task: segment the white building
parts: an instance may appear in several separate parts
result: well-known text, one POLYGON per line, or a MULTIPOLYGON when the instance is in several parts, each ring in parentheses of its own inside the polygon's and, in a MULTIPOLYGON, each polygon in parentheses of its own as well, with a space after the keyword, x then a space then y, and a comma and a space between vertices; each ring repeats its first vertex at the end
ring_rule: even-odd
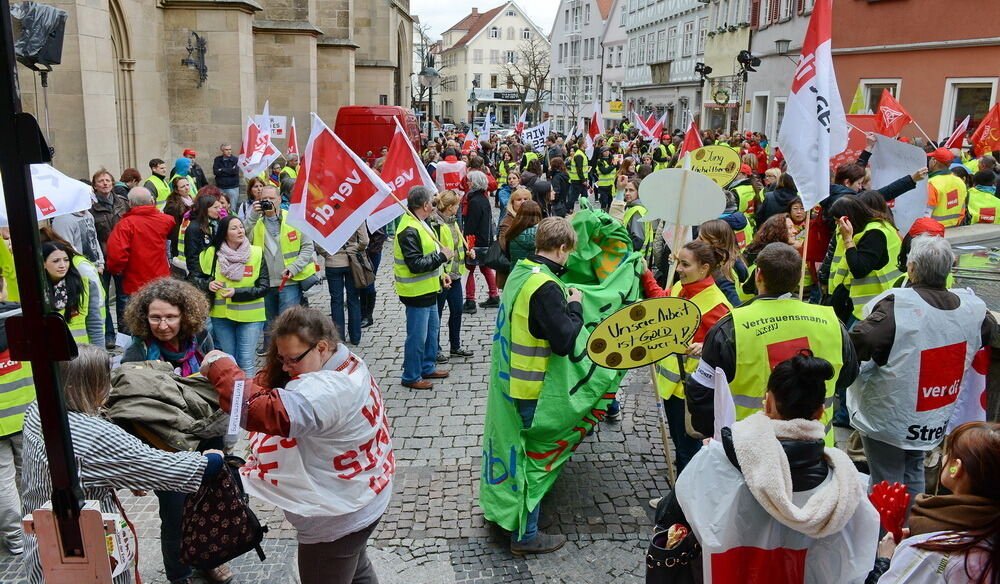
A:
POLYGON ((602 75, 603 89, 602 93, 603 101, 603 116, 607 128, 622 122, 626 114, 623 96, 623 88, 625 77, 625 65, 628 60, 625 56, 627 41, 626 24, 628 0, 614 0, 608 17, 606 21, 602 39, 603 55, 603 71, 602 75))
POLYGON ((553 122, 553 130, 564 133, 571 131, 575 125, 587 123, 594 113, 594 104, 604 102, 602 77, 603 65, 602 40, 613 0, 561 0, 550 36, 551 48, 550 99, 546 110, 553 122))
POLYGON ((547 36, 523 12, 515 2, 508 2, 482 13, 476 8, 456 24, 443 33, 436 66, 441 76, 440 92, 435 92, 435 116, 446 122, 470 122, 474 116, 470 103, 470 93, 476 93, 476 115, 490 109, 496 116, 498 124, 511 124, 517 120, 522 107, 514 81, 503 74, 503 65, 517 60, 524 42, 535 40, 544 43, 545 53, 549 51, 547 36))
POLYGON ((627 0, 626 13, 627 44, 624 87, 624 95, 626 103, 642 115, 667 113, 665 129, 681 129, 698 113, 701 100, 700 78, 695 72, 695 66, 704 52, 708 23, 707 6, 700 0, 627 0))

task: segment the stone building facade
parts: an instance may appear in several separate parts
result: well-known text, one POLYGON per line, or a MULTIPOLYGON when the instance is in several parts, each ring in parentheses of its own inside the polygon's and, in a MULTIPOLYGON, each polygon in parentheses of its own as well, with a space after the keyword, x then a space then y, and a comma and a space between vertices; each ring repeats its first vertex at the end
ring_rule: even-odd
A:
MULTIPOLYGON (((413 24, 407 0, 97 0, 84 2, 46 0, 68 12, 62 60, 49 75, 48 108, 50 146, 55 148, 54 164, 69 175, 81 178, 104 166, 116 175, 130 166, 146 175, 150 158, 162 158, 171 163, 185 148, 193 148, 211 181, 211 164, 221 142, 231 142, 238 152, 245 119, 261 112, 264 101, 269 99, 271 115, 295 116, 301 149, 309 132, 309 112, 316 112, 332 128, 339 106, 361 104, 409 105, 413 24), (199 87, 199 73, 182 65, 192 31, 206 40, 207 80, 199 87)), ((35 72, 18 66, 23 110, 36 114, 45 132, 44 99, 35 72)))

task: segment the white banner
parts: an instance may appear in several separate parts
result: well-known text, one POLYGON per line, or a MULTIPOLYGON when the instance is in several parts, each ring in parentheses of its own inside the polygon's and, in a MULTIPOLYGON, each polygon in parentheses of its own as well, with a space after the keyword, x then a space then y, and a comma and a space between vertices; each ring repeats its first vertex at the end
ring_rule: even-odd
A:
POLYGON ((522 137, 523 142, 532 144, 532 148, 537 152, 541 152, 545 145, 545 140, 550 132, 550 121, 546 121, 538 125, 523 130, 522 137))
MULTIPOLYGON (((917 169, 927 166, 927 156, 921 148, 875 133, 877 141, 873 148, 869 163, 872 177, 871 186, 876 189, 883 187, 898 179, 913 174, 917 169)), ((927 179, 918 182, 916 188, 896 198, 892 203, 893 214, 897 230, 905 235, 914 221, 924 216, 927 203, 927 179)))
MULTIPOLYGON (((49 219, 59 216, 89 209, 92 204, 92 189, 84 183, 63 174, 49 164, 31 164, 30 169, 36 209, 36 216, 38 220, 49 219)), ((0 183, 0 226, 5 227, 9 226, 2 183, 0 183)))
MULTIPOLYGON (((270 115, 270 132, 271 138, 281 138, 283 139, 287 137, 286 128, 287 120, 287 116, 278 116, 270 115)), ((254 119, 258 126, 265 129, 265 117, 262 115, 257 115, 254 119)))

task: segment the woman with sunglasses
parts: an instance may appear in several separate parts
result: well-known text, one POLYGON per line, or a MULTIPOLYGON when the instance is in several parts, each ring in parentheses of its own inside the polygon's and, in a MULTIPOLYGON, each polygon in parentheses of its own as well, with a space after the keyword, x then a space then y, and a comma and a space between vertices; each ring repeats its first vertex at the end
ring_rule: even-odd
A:
POLYGON ((241 426, 250 432, 250 454, 243 474, 246 492, 282 509, 297 531, 299 576, 302 584, 341 584, 378 581, 366 553, 367 543, 389 503, 395 466, 389 424, 379 387, 363 361, 341 342, 331 318, 312 307, 292 306, 274 320, 265 365, 251 381, 229 356, 219 350, 207 354, 200 371, 215 385, 223 410, 240 412, 241 426))

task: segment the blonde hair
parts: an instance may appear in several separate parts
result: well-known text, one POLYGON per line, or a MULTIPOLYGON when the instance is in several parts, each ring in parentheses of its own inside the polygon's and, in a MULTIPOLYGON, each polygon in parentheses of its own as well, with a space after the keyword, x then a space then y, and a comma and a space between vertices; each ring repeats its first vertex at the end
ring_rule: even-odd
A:
POLYGON ((781 177, 782 171, 778 168, 769 168, 765 171, 764 175, 772 178, 776 181, 781 177))
POLYGON ((568 220, 562 217, 548 217, 538 223, 535 238, 536 251, 553 251, 557 250, 564 245, 570 250, 574 249, 577 244, 577 234, 568 220))
POLYGON ((451 190, 443 190, 437 196, 437 209, 442 212, 443 210, 459 204, 459 197, 451 190))
POLYGON ((506 208, 507 213, 513 216, 517 214, 513 207, 513 202, 516 197, 523 197, 531 201, 532 196, 530 190, 524 187, 519 187, 511 193, 509 201, 506 208))

